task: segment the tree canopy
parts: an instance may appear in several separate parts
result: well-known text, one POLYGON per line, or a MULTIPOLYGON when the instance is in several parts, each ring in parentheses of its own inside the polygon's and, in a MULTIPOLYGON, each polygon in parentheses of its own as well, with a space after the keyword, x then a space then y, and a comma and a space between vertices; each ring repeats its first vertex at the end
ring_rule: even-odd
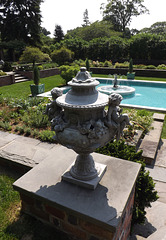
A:
POLYGON ((163 35, 166 34, 166 23, 165 21, 163 22, 157 22, 151 25, 150 28, 143 28, 140 32, 146 33, 157 34, 163 35))
POLYGON ((1 0, 0 3, 0 27, 1 37, 2 41, 7 41, 5 42, 16 40, 23 41, 28 44, 35 46, 37 46, 40 42, 40 28, 41 20, 40 9, 40 5, 43 0, 21 0, 23 1, 17 0, 12 0, 14 1, 6 0, 1 0))
POLYGON ((148 13, 148 9, 143 5, 144 0, 107 0, 108 2, 108 4, 107 5, 102 7, 103 11, 103 19, 108 21, 112 23, 114 25, 114 29, 118 31, 122 31, 124 34, 126 30, 126 27, 130 24, 132 16, 137 16, 141 14, 148 13))

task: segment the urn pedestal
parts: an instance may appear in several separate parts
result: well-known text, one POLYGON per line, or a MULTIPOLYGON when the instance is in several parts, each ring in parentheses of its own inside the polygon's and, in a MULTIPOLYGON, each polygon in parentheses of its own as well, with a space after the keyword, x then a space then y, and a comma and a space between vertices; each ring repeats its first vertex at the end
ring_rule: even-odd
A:
MULTIPOLYGON (((56 140, 61 144, 69 148, 74 150, 78 155, 75 162, 71 167, 69 171, 63 175, 63 180, 71 181, 79 185, 82 185, 82 181, 87 181, 92 183, 91 188, 95 188, 106 170, 106 165, 96 164, 93 158, 90 154, 97 148, 106 144, 106 143, 114 138, 116 132, 116 128, 112 127, 111 131, 105 124, 106 118, 105 106, 108 105, 108 96, 97 91, 96 86, 100 83, 92 78, 85 68, 81 68, 80 72, 68 84, 71 88, 68 93, 63 95, 56 98, 56 102, 57 106, 61 108, 61 111, 53 118, 52 122, 53 128, 56 134, 56 140)), ((88 183, 87 186, 91 186, 88 183)))

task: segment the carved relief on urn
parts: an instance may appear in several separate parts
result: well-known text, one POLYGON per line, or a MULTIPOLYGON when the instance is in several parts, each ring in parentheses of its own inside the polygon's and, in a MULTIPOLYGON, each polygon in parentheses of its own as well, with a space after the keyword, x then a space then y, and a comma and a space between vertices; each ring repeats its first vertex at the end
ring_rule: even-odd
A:
POLYGON ((52 121, 52 127, 56 134, 56 140, 61 144, 75 151, 78 155, 76 161, 70 169, 70 174, 69 181, 72 178, 82 181, 88 181, 94 179, 99 182, 107 167, 94 162, 93 158, 90 154, 97 148, 104 145, 116 136, 118 139, 125 125, 130 123, 127 115, 121 114, 119 107, 120 101, 123 99, 118 94, 114 94, 114 96, 109 96, 105 94, 98 92, 96 88, 99 82, 91 77, 83 66, 78 73, 68 84, 71 88, 67 93, 62 95, 59 88, 55 88, 53 92, 57 92, 57 97, 55 96, 51 106, 46 108, 48 116, 50 111, 53 116, 52 121), (106 113, 105 108, 108 104, 109 106, 108 110, 106 113), (53 109, 53 105, 55 110, 51 111, 53 109))

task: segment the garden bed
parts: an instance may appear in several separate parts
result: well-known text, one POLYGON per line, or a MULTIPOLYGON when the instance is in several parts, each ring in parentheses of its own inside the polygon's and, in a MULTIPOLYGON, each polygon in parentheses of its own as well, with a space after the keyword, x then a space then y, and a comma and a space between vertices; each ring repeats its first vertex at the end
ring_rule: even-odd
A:
MULTIPOLYGON (((126 68, 116 68, 100 67, 91 67, 90 70, 93 74, 103 74, 110 75, 108 74, 112 75, 114 74, 123 75, 127 75, 128 69, 126 68)), ((145 77, 151 77, 166 78, 166 70, 150 69, 134 69, 135 74, 136 76, 145 77)))

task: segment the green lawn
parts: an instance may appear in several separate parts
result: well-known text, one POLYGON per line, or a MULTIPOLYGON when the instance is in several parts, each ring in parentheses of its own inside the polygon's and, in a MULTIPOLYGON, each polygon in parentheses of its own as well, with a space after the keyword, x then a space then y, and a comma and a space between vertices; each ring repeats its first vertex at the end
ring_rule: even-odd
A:
MULTIPOLYGON (((3 94, 4 97, 14 97, 12 98, 18 97, 22 98, 27 97, 31 94, 30 88, 30 84, 33 84, 33 81, 28 81, 26 82, 13 84, 11 85, 0 87, 0 94, 3 94)), ((44 83, 45 85, 45 90, 46 92, 51 90, 52 88, 63 85, 65 84, 65 80, 59 75, 49 77, 40 79, 40 83, 44 83)))
POLYGON ((10 176, 14 174, 8 170, 1 170, 4 168, 0 167, 0 240, 33 240, 60 240, 69 239, 66 234, 60 233, 51 228, 30 216, 27 215, 20 212, 21 207, 21 203, 20 198, 18 192, 14 191, 12 185, 15 180, 15 176, 10 176))

